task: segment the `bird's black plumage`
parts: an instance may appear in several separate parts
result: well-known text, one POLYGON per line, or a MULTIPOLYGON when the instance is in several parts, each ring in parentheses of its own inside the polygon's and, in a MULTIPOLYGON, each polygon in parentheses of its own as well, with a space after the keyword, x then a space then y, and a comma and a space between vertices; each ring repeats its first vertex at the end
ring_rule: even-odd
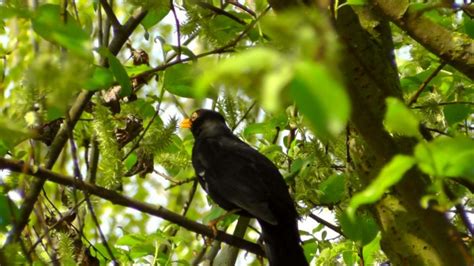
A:
POLYGON ((187 125, 191 130, 195 139, 192 155, 192 162, 200 183, 209 195, 218 205, 227 210, 240 209, 240 214, 256 218, 260 222, 267 255, 271 266, 286 265, 308 265, 301 247, 297 224, 297 213, 293 202, 290 196, 286 185, 276 166, 267 158, 235 136, 227 126, 222 115, 211 110, 201 109, 194 112, 187 125))

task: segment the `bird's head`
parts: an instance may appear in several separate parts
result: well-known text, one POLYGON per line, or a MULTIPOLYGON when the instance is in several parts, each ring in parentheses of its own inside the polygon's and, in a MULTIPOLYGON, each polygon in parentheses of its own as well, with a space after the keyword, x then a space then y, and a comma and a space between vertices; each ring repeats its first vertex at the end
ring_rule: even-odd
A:
POLYGON ((224 117, 219 113, 211 110, 205 109, 198 109, 192 113, 191 117, 184 119, 180 124, 180 128, 190 128, 195 138, 202 135, 211 136, 215 135, 226 134, 230 132, 230 130, 227 126, 224 117))

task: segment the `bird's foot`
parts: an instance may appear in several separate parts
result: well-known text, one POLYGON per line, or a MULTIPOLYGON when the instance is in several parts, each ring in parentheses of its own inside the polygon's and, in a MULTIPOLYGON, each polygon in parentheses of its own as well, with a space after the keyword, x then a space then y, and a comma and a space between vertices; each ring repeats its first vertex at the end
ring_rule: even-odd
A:
POLYGON ((231 215, 236 213, 240 211, 240 209, 235 209, 225 213, 225 214, 213 219, 209 222, 208 221, 208 225, 211 229, 213 233, 213 238, 217 237, 218 232, 217 225, 218 223, 226 218, 231 215))
POLYGON ((211 229, 213 233, 213 235, 212 239, 215 239, 213 238, 217 237, 218 231, 217 227, 217 223, 220 222, 219 216, 217 219, 214 219, 209 222, 208 225, 211 229))

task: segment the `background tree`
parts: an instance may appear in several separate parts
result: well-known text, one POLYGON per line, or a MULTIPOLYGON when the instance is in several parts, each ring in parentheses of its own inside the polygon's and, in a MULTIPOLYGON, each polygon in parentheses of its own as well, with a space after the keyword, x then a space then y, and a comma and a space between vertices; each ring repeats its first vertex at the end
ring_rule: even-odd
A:
POLYGON ((0 2, 0 111, 0 210, 0 264, 43 262, 47 264, 148 263, 164 265, 210 263, 221 265, 258 263, 265 253, 257 243, 260 229, 249 219, 230 216, 220 223, 217 236, 204 224, 224 213, 198 188, 190 162, 192 135, 176 130, 177 120, 202 106, 220 111, 236 134, 271 159, 284 175, 302 219, 301 232, 306 257, 319 265, 337 263, 367 265, 385 262, 412 265, 473 265, 472 192, 474 188, 473 96, 474 60, 474 11, 471 1, 282 1, 184 1, 7 1, 0 2))

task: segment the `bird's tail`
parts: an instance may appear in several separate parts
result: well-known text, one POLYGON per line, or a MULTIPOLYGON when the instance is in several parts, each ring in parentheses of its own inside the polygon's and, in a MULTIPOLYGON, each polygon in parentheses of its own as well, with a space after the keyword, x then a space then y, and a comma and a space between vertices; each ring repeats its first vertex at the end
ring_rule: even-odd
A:
POLYGON ((263 237, 265 244, 265 248, 268 259, 271 266, 304 266, 308 265, 302 248, 300 245, 300 239, 296 223, 296 221, 286 224, 279 223, 278 225, 273 225, 260 220, 260 224, 262 228, 263 237))

